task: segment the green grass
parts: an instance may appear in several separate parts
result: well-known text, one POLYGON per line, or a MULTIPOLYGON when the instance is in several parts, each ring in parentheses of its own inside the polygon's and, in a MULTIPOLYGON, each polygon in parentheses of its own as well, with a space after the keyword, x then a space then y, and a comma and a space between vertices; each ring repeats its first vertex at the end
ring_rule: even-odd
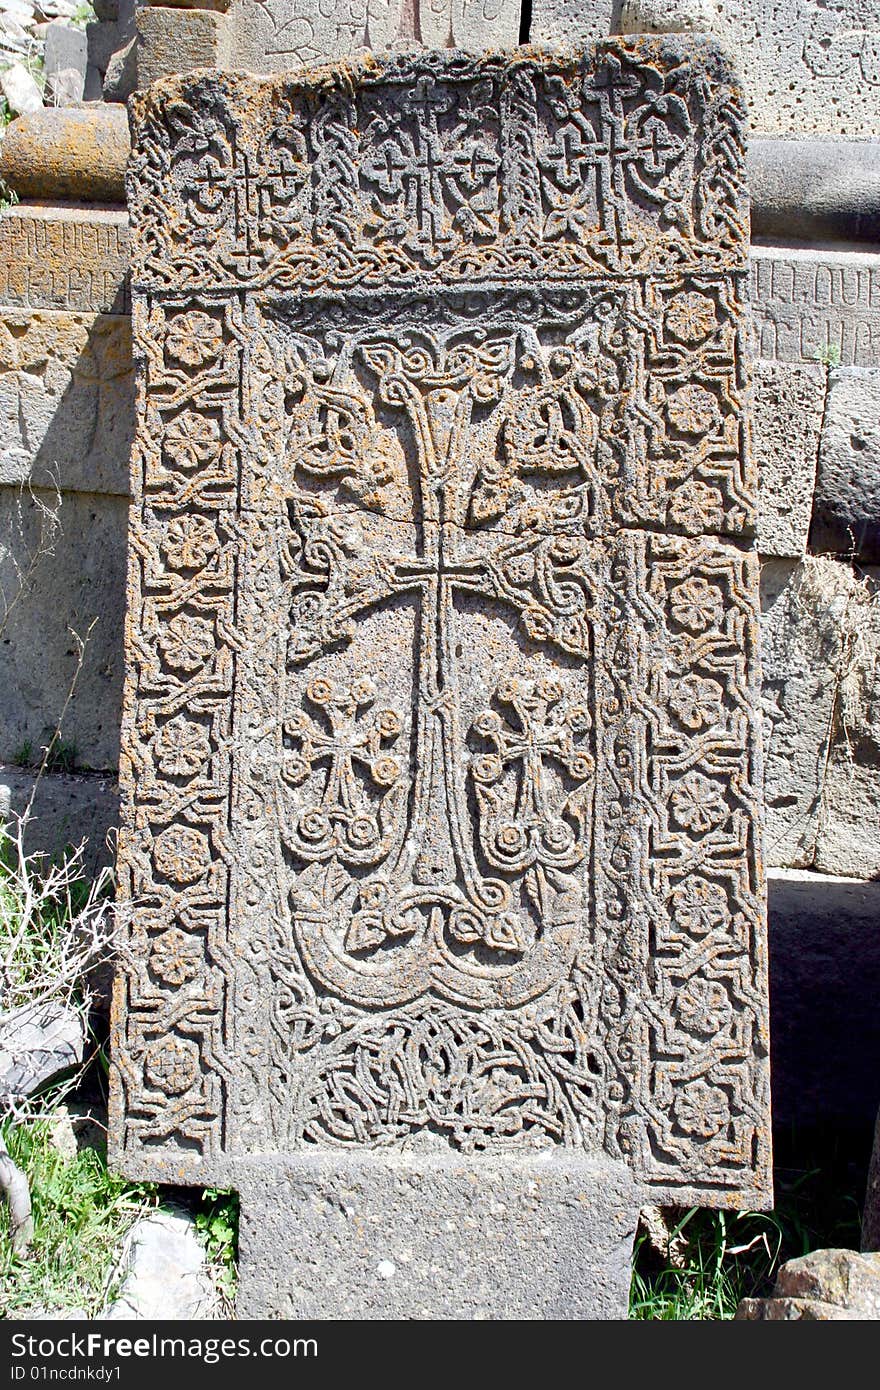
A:
POLYGON ((637 1242, 630 1298, 631 1320, 711 1320, 732 1318, 741 1299, 769 1295, 780 1264, 820 1248, 859 1248, 860 1204, 863 1197, 871 1134, 832 1128, 809 1133, 784 1132, 776 1135, 775 1208, 769 1212, 727 1212, 696 1209, 681 1212, 669 1223, 673 1234, 681 1237, 678 1267, 658 1256, 643 1236, 637 1242))
POLYGON ((35 1312, 82 1308, 92 1317, 101 1309, 112 1261, 132 1221, 157 1204, 157 1189, 150 1185, 136 1185, 108 1173, 103 1150, 83 1147, 74 1158, 65 1158, 52 1146, 50 1122, 41 1121, 3 1130, 13 1160, 27 1173, 31 1186, 35 1233, 31 1248, 17 1257, 12 1253, 5 1208, 0 1208, 0 1317, 23 1318, 35 1312))
MULTIPOLYGON (((3 1130, 12 1158, 29 1176, 36 1233, 31 1247, 19 1257, 12 1254, 5 1208, 0 1205, 0 1318, 25 1318, 37 1312, 57 1313, 78 1308, 95 1317, 112 1299, 114 1290, 107 1285, 125 1235, 134 1221, 160 1205, 166 1193, 157 1184, 136 1184, 108 1173, 105 1145, 80 1149, 75 1158, 63 1157, 52 1144, 52 1121, 39 1121, 3 1130)), ((176 1205, 188 1205, 193 1211, 196 1229, 206 1249, 207 1262, 227 1316, 234 1306, 239 1203, 236 1194, 211 1188, 200 1192, 180 1188, 167 1193, 176 1205)))
POLYGON ((212 1271, 214 1281, 229 1314, 233 1308, 236 1288, 239 1212, 240 1208, 238 1194, 230 1191, 210 1188, 203 1191, 198 1201, 195 1217, 196 1228, 205 1245, 209 1267, 212 1271))

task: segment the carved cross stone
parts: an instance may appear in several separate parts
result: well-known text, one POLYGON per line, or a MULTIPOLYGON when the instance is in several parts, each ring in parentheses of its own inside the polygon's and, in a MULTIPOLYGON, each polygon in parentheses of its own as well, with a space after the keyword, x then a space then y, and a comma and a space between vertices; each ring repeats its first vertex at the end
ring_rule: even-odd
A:
POLYGON ((263 80, 209 74, 162 84, 136 101, 131 193, 140 404, 132 526, 121 875, 135 962, 118 980, 114 1058, 114 1154, 129 1174, 238 1186, 243 1197, 243 1312, 319 1316, 330 1269, 342 1316, 583 1316, 622 1312, 634 1218, 641 1200, 735 1206, 769 1201, 765 916, 761 874, 753 474, 747 451, 742 326, 748 255, 739 92, 719 55, 702 40, 611 40, 583 58, 420 54, 263 80), (492 1290, 477 1275, 488 1244, 498 1255, 492 1290), (275 1247, 286 1249, 274 1286, 260 1270, 275 1247), (375 1271, 381 1261, 406 1270, 389 1290, 375 1271))

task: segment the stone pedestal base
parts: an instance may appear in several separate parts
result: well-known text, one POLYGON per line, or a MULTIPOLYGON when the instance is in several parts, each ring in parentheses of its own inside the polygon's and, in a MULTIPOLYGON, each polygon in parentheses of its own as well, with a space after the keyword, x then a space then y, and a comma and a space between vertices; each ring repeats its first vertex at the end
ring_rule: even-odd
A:
POLYGON ((619 1319, 626 1318, 633 1243, 640 1193, 626 1167, 601 1157, 562 1156, 557 1152, 538 1158, 318 1153, 254 1166, 238 1184, 241 1192, 240 1279, 236 1316, 294 1319, 619 1319))

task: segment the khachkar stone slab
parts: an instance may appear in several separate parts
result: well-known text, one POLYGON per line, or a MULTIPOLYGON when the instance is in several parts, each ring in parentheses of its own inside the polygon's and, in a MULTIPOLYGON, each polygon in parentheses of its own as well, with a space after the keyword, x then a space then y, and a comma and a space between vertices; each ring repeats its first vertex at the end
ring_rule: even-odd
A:
MULTIPOLYGON (((491 1161, 525 1187, 535 1155, 609 1165, 608 1191, 619 1192, 623 1163, 655 1201, 754 1206, 770 1199, 764 889, 761 867, 754 479, 745 437, 744 298, 748 274, 740 92, 709 43, 659 39, 611 41, 579 57, 428 54, 326 67, 272 80, 208 73, 161 83, 135 100, 132 170, 134 336, 138 383, 122 773, 126 799, 119 865, 136 963, 117 983, 113 1130, 116 1162, 130 1173, 190 1182, 230 1181, 265 1204, 273 1161, 291 1191, 326 1190, 329 1153, 359 1166, 459 1156, 461 1181, 491 1161)), ((392 1183, 376 1182, 374 1222, 351 1231, 393 1230, 392 1183)), ((532 1253, 536 1307, 553 1257, 537 1224, 532 1253)), ((564 1204, 573 1223, 590 1220, 588 1168, 581 1197, 564 1204)))
POLYGON ((531 43, 573 45, 589 41, 620 26, 628 32, 681 28, 713 33, 733 54, 747 55, 742 71, 753 131, 784 135, 823 134, 875 138, 880 118, 880 19, 875 5, 856 0, 680 0, 542 0, 533 0, 529 35, 531 43))

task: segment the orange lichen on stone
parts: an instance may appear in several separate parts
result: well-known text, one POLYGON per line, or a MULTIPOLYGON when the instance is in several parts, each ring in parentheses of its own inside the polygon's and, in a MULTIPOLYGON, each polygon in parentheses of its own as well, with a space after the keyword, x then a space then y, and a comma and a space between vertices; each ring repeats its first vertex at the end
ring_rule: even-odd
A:
POLYGON ((20 117, 11 124, 0 148, 0 176, 22 199, 45 198, 85 202, 120 203, 124 201, 124 174, 130 147, 126 110, 122 105, 95 105, 83 109, 47 109, 20 117))

